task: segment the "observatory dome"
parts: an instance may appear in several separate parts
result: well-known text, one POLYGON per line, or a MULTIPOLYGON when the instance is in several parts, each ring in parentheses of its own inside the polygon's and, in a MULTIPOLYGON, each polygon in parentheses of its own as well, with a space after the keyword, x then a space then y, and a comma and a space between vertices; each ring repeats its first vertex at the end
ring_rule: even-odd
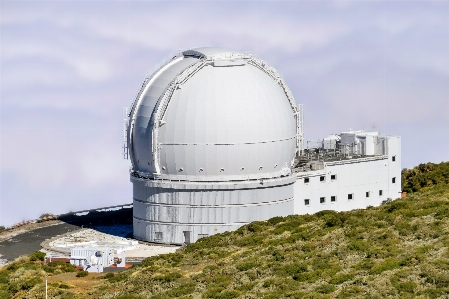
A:
POLYGON ((152 74, 145 79, 129 114, 128 146, 134 173, 146 178, 193 181, 228 181, 282 177, 289 174, 295 153, 299 148, 298 112, 296 104, 288 88, 277 72, 263 61, 250 55, 224 49, 212 48, 197 48, 180 53, 172 57, 152 74))

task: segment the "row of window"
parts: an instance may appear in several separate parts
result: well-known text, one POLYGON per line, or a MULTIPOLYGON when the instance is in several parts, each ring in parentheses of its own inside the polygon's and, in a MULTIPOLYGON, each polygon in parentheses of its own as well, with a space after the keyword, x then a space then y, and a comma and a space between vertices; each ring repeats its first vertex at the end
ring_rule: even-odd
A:
MULTIPOLYGON (((309 177, 305 177, 307 178, 304 178, 304 183, 308 183, 310 182, 310 178, 309 177)), ((324 176, 320 176, 320 180, 321 182, 325 182, 326 177, 324 176)), ((337 179, 337 175, 333 174, 332 176, 331 174, 331 180, 335 180, 337 179)), ((392 179, 392 183, 396 183, 396 177, 393 177, 392 179)))
MULTIPOLYGON (((352 200, 356 198, 355 197, 353 193, 351 193, 347 195, 348 200, 352 200)), ((331 196, 330 199, 331 202, 335 202, 337 201, 337 197, 335 196, 331 196)), ((326 197, 320 197, 320 203, 326 203, 326 197)), ((304 202, 305 205, 310 205, 310 199, 305 199, 304 202)), ((367 198, 371 197, 371 192, 369 191, 367 191, 365 195, 366 195, 366 199, 367 198)), ((378 193, 380 197, 383 196, 383 190, 379 190, 379 193, 378 193)))
MULTIPOLYGON (((336 174, 332 174, 331 176, 331 180, 335 180, 337 179, 337 175, 336 174)), ((325 176, 320 176, 320 178, 319 178, 321 182, 325 182, 326 178, 325 176)), ((304 183, 308 183, 310 182, 310 178, 309 177, 305 177, 307 178, 304 178, 304 183)))

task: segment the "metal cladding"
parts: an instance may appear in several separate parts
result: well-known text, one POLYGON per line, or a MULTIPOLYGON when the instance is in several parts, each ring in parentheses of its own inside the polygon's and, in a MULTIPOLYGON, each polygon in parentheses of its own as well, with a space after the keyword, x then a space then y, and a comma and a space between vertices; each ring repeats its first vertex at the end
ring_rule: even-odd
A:
POLYGON ((200 48, 185 51, 175 55, 144 81, 131 108, 127 132, 127 146, 132 165, 131 177, 134 187, 134 236, 149 241, 167 243, 193 242, 204 236, 235 229, 249 222, 291 214, 293 210, 293 184, 296 178, 290 175, 295 156, 302 148, 302 125, 301 114, 286 84, 276 71, 264 62, 250 55, 218 48, 200 48))

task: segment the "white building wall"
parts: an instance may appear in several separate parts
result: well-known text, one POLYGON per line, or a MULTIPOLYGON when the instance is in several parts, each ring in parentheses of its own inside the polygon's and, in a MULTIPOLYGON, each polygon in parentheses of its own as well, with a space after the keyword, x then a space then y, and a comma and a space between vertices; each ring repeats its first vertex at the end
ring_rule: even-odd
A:
POLYGON ((385 155, 332 162, 326 162, 323 170, 311 171, 298 173, 298 179, 294 186, 295 201, 294 214, 312 214, 322 210, 348 211, 349 210, 365 208, 368 206, 379 206, 383 200, 400 198, 401 188, 401 180, 400 137, 392 136, 386 136, 386 150, 385 155), (331 196, 335 196, 335 201, 331 201, 331 196), (304 182, 306 178, 310 179, 308 183, 304 182), (324 203, 320 202, 320 198, 324 198, 324 203), (347 196, 352 194, 352 200, 347 196), (309 204, 304 203, 308 198, 309 204), (334 174, 335 179, 331 179, 334 174), (324 180, 319 179, 324 176, 324 180))
POLYGON ((398 136, 387 136, 387 140, 386 144, 388 159, 388 177, 389 183, 388 197, 394 199, 400 197, 402 188, 401 187, 401 138, 398 136), (393 178, 395 178, 395 183, 393 183, 393 178))

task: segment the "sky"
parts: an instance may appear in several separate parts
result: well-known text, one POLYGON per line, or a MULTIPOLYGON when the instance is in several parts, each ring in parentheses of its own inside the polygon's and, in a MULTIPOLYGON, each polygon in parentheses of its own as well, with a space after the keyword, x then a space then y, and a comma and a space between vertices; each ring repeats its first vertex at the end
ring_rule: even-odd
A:
POLYGON ((131 105, 144 77, 173 52, 203 46, 223 47, 249 53, 268 62, 283 76, 298 103, 304 104, 305 126, 305 140, 314 140, 350 129, 376 130, 381 133, 402 136, 402 168, 410 168, 421 163, 449 161, 449 1, 158 1, 0 1, 0 225, 8 226, 24 220, 37 218, 43 213, 58 213, 132 203, 132 185, 129 180, 130 161, 122 159, 122 109, 131 105))

